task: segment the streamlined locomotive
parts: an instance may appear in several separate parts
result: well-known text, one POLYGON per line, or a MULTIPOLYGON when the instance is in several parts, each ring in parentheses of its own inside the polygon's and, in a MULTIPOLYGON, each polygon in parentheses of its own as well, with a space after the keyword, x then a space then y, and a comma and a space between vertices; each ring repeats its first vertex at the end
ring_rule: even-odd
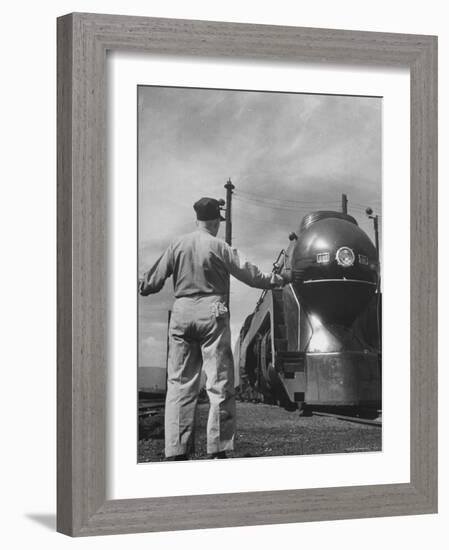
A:
POLYGON ((291 234, 288 248, 282 251, 275 264, 275 270, 289 282, 281 289, 263 291, 253 313, 245 320, 235 350, 235 363, 239 373, 239 391, 242 399, 257 397, 265 402, 281 405, 287 409, 360 408, 380 409, 381 405, 381 313, 380 272, 378 252, 372 242, 353 217, 342 212, 318 211, 305 215, 297 232, 291 234))

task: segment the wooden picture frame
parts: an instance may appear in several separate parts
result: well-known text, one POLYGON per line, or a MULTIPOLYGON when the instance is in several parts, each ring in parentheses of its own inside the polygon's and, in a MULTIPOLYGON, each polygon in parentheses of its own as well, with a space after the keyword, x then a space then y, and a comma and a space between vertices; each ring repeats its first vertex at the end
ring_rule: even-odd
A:
POLYGON ((73 536, 205 528, 431 513, 437 511, 437 37, 429 36, 334 30, 74 13, 58 18, 58 451, 57 530, 73 536), (297 61, 313 61, 404 66, 411 70, 411 95, 411 382, 411 475, 410 483, 329 488, 254 492, 106 501, 106 415, 105 390, 108 359, 106 345, 106 260, 107 240, 106 207, 107 195, 105 130, 106 114, 105 52, 116 49, 142 52, 297 61))

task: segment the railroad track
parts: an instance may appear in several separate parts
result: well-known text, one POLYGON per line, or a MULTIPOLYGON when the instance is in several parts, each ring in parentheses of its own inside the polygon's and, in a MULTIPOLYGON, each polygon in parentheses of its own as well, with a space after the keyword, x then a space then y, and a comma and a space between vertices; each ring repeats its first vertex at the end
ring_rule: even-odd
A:
POLYGON ((139 401, 138 410, 139 408, 139 417, 156 415, 165 405, 165 399, 158 399, 156 400, 143 400, 139 401))
POLYGON ((357 423, 362 424, 370 425, 380 427, 382 427, 382 422, 381 417, 374 419, 370 419, 359 417, 349 416, 343 415, 336 413, 329 413, 318 411, 312 411, 312 415, 318 416, 331 417, 336 418, 340 420, 357 423))
MULTIPOLYGON (((370 419, 361 417, 344 415, 336 413, 331 413, 319 411, 312 411, 312 415, 316 416, 329 417, 335 418, 344 421, 380 427, 382 426, 382 422, 381 417, 374 419, 370 419)), ((152 416, 158 414, 165 404, 165 399, 158 399, 156 400, 141 400, 139 403, 139 417, 152 416)))

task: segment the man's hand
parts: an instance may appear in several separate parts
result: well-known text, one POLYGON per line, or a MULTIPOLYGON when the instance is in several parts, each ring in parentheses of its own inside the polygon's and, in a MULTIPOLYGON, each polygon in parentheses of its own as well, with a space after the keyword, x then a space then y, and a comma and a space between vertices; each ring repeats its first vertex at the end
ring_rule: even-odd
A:
POLYGON ((147 296, 149 292, 145 292, 145 279, 143 278, 139 278, 138 283, 138 291, 141 296, 147 296))
POLYGON ((271 288, 282 288, 285 284, 283 277, 281 275, 274 273, 272 273, 270 284, 271 288))

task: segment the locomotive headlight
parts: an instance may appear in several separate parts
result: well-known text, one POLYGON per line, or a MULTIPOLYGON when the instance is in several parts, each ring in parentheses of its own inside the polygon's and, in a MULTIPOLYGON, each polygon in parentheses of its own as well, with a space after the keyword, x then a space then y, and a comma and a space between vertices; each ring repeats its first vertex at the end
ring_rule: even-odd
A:
POLYGON ((344 267, 349 267, 353 265, 355 260, 355 255, 353 251, 353 250, 348 247, 342 247, 337 250, 336 255, 336 259, 338 264, 344 267))

